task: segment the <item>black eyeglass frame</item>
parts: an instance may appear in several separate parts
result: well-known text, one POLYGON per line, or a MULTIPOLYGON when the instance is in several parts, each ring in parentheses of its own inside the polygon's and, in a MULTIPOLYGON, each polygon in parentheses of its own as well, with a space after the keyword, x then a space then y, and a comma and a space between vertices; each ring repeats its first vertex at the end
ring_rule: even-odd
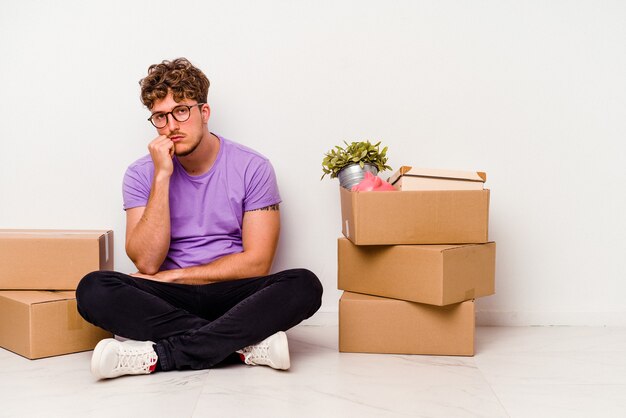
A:
POLYGON ((191 112, 191 108, 203 105, 207 103, 199 103, 191 105, 185 105, 183 104, 175 106, 170 112, 158 112, 154 113, 147 119, 155 128, 159 129, 163 128, 167 126, 168 120, 168 115, 170 115, 178 122, 184 122, 190 119, 191 112), (187 107, 189 111, 188 117, 183 120, 179 120, 173 113, 176 109, 181 107, 187 107), (165 124, 159 127, 152 120, 155 115, 161 115, 165 117, 165 124))

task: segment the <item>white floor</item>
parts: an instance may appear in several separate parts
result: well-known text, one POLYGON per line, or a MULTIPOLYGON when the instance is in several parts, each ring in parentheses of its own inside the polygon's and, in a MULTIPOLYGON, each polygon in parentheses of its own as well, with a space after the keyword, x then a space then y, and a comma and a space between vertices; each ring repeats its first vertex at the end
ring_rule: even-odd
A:
POLYGON ((426 417, 626 417, 626 328, 538 327, 478 327, 475 357, 450 357, 337 353, 337 327, 300 326, 288 332, 293 366, 287 373, 268 368, 235 365, 213 370, 159 373, 143 376, 129 376, 107 381, 94 381, 89 372, 90 352, 31 361, 0 348, 0 417, 377 417, 397 416, 426 417))

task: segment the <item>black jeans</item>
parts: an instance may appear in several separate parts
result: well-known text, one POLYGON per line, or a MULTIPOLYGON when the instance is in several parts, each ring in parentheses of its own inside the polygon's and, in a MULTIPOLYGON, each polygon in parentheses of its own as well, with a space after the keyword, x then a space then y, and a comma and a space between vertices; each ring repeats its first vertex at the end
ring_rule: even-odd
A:
POLYGON ((203 369, 213 367, 241 348, 257 343, 277 332, 289 329, 315 313, 321 305, 322 285, 314 273, 304 269, 293 269, 262 277, 221 282, 203 285, 190 285, 158 282, 134 277, 118 272, 100 271, 90 273, 81 280, 76 291, 78 310, 85 320, 119 336, 135 340, 154 342, 161 370, 184 369, 203 369))

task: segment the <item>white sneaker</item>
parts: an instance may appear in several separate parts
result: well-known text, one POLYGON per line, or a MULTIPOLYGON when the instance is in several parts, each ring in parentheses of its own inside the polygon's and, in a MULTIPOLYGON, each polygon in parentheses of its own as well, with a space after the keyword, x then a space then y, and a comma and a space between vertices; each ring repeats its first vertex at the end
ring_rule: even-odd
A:
POLYGON ((243 354, 245 363, 249 365, 266 365, 278 370, 287 370, 290 366, 290 362, 288 342, 285 332, 279 331, 257 344, 246 347, 236 352, 243 354))
POLYGON ((100 341, 95 347, 91 362, 91 371, 98 379, 109 378, 114 378, 123 375, 149 374, 155 369, 158 357, 153 347, 154 342, 148 341, 141 342, 132 340, 122 341, 118 341, 112 338, 108 338, 100 341))

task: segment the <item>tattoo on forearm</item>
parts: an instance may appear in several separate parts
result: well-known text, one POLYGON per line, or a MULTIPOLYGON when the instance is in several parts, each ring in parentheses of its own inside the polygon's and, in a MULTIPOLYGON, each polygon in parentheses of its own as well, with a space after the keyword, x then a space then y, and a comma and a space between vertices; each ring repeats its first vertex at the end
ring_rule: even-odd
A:
POLYGON ((278 211, 279 209, 279 204, 274 204, 262 208, 251 210, 252 211, 278 211))

